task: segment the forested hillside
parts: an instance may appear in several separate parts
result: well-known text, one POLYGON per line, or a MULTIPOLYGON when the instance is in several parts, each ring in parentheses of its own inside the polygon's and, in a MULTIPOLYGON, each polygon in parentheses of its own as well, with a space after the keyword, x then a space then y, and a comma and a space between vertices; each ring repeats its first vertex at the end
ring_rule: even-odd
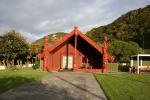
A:
POLYGON ((108 25, 104 26, 101 26, 97 28, 94 28, 88 32, 87 33, 86 35, 90 37, 92 39, 97 42, 102 42, 102 38, 104 34, 106 34, 111 38, 109 39, 114 39, 126 41, 133 41, 139 44, 142 48, 146 49, 150 49, 150 5, 148 5, 148 6, 144 8, 140 8, 136 10, 131 11, 126 14, 123 15, 116 20, 112 23, 108 25))
MULTIPOLYGON (((105 26, 101 26, 96 28, 91 29, 90 31, 85 34, 92 39, 94 41, 102 46, 103 46, 103 39, 104 35, 107 35, 109 39, 109 53, 116 56, 117 57, 117 61, 129 61, 129 56, 139 53, 150 53, 150 5, 148 5, 148 6, 144 8, 140 8, 136 10, 131 11, 126 14, 123 15, 117 19, 113 22, 105 26)), ((49 36, 49 41, 50 45, 54 44, 56 42, 66 35, 66 34, 62 32, 57 32, 59 33, 51 34, 49 36)), ((42 51, 44 39, 43 38, 34 42, 31 46, 32 49, 36 50, 37 54, 38 53, 42 51)))
POLYGON ((102 44, 104 35, 107 35, 109 39, 109 52, 117 57, 119 61, 125 61, 129 60, 129 56, 139 53, 150 53, 150 5, 147 6, 143 8, 140 8, 136 10, 131 11, 126 14, 123 15, 117 19, 113 22, 105 26, 101 26, 93 29, 86 33, 86 35, 96 42, 100 44, 102 44))
MULTIPOLYGON (((56 33, 55 33, 48 35, 49 39, 48 37, 49 43, 49 45, 52 45, 58 41, 67 34, 63 32, 58 32, 56 33)), ((31 44, 31 49, 35 51, 37 53, 42 52, 44 43, 44 37, 42 38, 38 40, 37 40, 31 44)))

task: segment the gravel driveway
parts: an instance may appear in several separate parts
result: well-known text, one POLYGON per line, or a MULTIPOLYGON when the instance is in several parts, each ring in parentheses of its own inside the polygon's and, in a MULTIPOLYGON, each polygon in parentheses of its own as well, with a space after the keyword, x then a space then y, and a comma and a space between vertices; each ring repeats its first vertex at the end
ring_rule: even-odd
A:
POLYGON ((0 95, 0 100, 105 100, 107 99, 102 90, 99 86, 94 77, 92 73, 88 73, 70 72, 55 72, 45 77, 40 80, 36 81, 11 90, 0 95))

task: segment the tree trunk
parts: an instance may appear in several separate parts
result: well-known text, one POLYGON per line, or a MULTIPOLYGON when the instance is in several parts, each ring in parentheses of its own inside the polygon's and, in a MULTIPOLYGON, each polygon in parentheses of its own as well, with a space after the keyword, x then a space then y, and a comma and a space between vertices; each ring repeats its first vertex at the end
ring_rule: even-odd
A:
POLYGON ((0 61, 0 65, 2 65, 2 61, 0 61))
POLYGON ((10 68, 10 64, 9 59, 6 59, 6 64, 8 70, 10 68))
POLYGON ((17 60, 17 67, 19 68, 20 67, 18 58, 17 60))
POLYGON ((14 59, 12 59, 11 62, 12 67, 14 67, 14 59))
POLYGON ((4 65, 7 70, 8 68, 6 64, 6 60, 1 61, 3 62, 3 66, 4 65))
POLYGON ((20 60, 20 64, 21 68, 23 68, 22 61, 23 60, 20 60))

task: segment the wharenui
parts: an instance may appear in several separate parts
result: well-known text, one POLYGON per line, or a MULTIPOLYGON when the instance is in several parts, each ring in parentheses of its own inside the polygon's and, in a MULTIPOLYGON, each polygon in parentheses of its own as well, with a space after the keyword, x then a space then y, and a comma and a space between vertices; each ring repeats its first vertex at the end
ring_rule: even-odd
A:
POLYGON ((48 36, 45 36, 44 43, 44 48, 43 53, 39 54, 38 53, 38 57, 42 63, 42 66, 43 70, 48 71, 58 71, 67 70, 83 72, 107 72, 109 71, 108 66, 108 61, 112 61, 114 60, 114 56, 110 56, 108 52, 108 39, 105 35, 104 40, 103 47, 101 47, 98 45, 84 34, 76 27, 74 27, 74 29, 60 40, 53 45, 51 47, 48 42, 48 36))

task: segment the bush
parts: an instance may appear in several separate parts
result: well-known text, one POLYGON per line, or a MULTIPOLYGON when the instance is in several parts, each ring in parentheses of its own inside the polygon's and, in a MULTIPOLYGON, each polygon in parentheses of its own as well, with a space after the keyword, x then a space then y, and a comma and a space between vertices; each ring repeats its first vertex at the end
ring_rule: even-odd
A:
POLYGON ((129 72, 129 70, 130 66, 128 65, 124 66, 120 65, 118 67, 119 71, 125 72, 129 72))
POLYGON ((38 60, 39 61, 35 61, 35 63, 33 63, 32 67, 34 70, 38 69, 40 65, 40 61, 38 60))

